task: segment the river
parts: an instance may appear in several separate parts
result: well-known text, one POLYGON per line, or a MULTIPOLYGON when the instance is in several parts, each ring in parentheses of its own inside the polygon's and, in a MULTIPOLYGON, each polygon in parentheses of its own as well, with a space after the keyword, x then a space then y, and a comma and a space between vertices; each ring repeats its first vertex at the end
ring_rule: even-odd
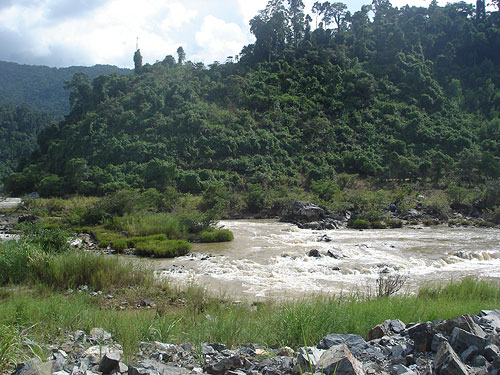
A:
POLYGON ((369 288, 374 288, 380 272, 398 273, 408 278, 404 290, 412 292, 425 282, 445 282, 469 276, 491 279, 500 279, 500 230, 481 228, 450 228, 446 226, 426 227, 407 227, 399 229, 373 230, 359 230, 346 229, 321 231, 303 230, 291 224, 265 220, 237 220, 220 222, 221 226, 234 232, 234 242, 211 244, 195 244, 190 255, 172 259, 157 259, 152 262, 159 275, 178 285, 194 284, 204 286, 208 291, 217 295, 252 300, 284 298, 323 293, 335 294, 357 292, 365 293, 369 288), (307 255, 311 249, 318 249, 322 257, 316 258, 307 255), (331 242, 320 241, 326 235, 331 242), (328 251, 338 259, 327 255, 328 251))

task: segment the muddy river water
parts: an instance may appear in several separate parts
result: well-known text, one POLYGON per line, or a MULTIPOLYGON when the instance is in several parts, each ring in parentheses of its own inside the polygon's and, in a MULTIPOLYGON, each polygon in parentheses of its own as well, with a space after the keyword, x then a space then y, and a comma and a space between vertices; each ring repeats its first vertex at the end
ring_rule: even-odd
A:
POLYGON ((480 228, 450 228, 446 226, 428 227, 406 227, 401 229, 369 230, 362 231, 347 229, 324 231, 301 230, 292 224, 261 220, 220 221, 221 226, 233 231, 235 238, 233 242, 213 244, 195 244, 190 255, 168 260, 154 260, 153 264, 159 275, 170 279, 174 284, 187 285, 191 283, 203 286, 213 293, 233 298, 256 299, 298 297, 310 294, 329 293, 364 292, 370 287, 374 287, 381 271, 401 274, 409 278, 405 287, 411 292, 423 283, 430 282, 444 283, 450 280, 457 280, 467 276, 490 279, 500 279, 500 230, 480 228), (311 249, 317 249, 322 256, 318 258, 307 255, 311 249))

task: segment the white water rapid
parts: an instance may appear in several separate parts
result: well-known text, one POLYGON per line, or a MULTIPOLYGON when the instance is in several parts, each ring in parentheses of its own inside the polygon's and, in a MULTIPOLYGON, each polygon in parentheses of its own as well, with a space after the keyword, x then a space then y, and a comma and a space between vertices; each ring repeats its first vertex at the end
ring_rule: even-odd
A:
POLYGON ((408 277, 406 290, 413 291, 425 281, 442 282, 460 279, 467 276, 500 279, 500 230, 479 228, 451 228, 444 226, 360 231, 349 229, 322 231, 302 230, 291 224, 261 220, 222 221, 220 225, 234 232, 234 242, 214 244, 195 244, 190 255, 169 260, 155 260, 153 263, 160 276, 169 278, 173 283, 184 285, 192 283, 206 287, 212 293, 253 300, 269 298, 286 298, 318 293, 366 292, 369 287, 373 288, 380 271, 397 272, 408 277), (316 258, 307 255, 311 249, 318 249, 322 257, 316 258), (320 241, 323 236, 329 237, 330 242, 320 241))

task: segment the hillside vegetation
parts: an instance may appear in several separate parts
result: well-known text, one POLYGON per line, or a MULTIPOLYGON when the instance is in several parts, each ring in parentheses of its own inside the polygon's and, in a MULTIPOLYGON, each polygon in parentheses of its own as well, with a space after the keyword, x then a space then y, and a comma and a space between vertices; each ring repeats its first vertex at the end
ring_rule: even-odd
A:
POLYGON ((5 177, 11 174, 18 165, 20 160, 26 159, 30 157, 32 152, 37 148, 37 134, 43 128, 55 122, 55 117, 52 113, 39 111, 34 109, 26 104, 17 106, 10 104, 5 104, 0 102, 0 181, 5 177))
POLYGON ((406 6, 399 9, 382 0, 352 14, 327 2, 314 5, 318 19, 313 21, 305 15, 302 1, 272 1, 250 23, 256 42, 243 48, 235 62, 207 66, 186 61, 182 50, 177 59, 169 56, 153 65, 142 65, 139 50, 135 56, 136 67, 133 75, 102 75, 92 80, 84 73, 76 73, 69 85, 71 111, 60 124, 46 127, 38 138, 39 149, 24 168, 7 179, 6 186, 13 195, 39 190, 46 195, 86 194, 100 195, 126 188, 174 188, 181 192, 200 193, 218 180, 234 191, 244 191, 250 194, 277 187, 314 189, 329 194, 340 187, 339 174, 346 173, 386 180, 408 180, 476 187, 498 179, 500 175, 500 72, 500 11, 486 13, 479 2, 479 8, 462 2, 439 7, 434 1, 428 8, 406 6))
POLYGON ((25 65, 9 62, 0 61, 0 96, 4 101, 19 105, 26 103, 41 110, 52 112, 61 117, 69 112, 69 101, 68 103, 69 92, 64 89, 65 81, 70 81, 73 75, 78 72, 84 72, 89 75, 92 79, 103 74, 127 74, 131 73, 130 69, 119 68, 115 66, 105 65, 96 65, 91 67, 75 66, 64 68, 51 68, 44 66, 39 66, 25 65))

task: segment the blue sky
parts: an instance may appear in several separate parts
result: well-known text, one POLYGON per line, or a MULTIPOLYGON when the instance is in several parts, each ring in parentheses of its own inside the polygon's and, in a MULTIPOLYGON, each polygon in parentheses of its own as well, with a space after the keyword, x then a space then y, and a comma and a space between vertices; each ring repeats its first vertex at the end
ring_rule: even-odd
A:
MULTIPOLYGON (((183 46, 189 60, 209 64, 215 61, 225 62, 226 57, 239 53, 242 47, 255 41, 249 30, 248 21, 267 5, 267 0, 108 0, 0 0, 0 60, 27 64, 60 67, 79 65, 109 64, 124 67, 133 67, 132 58, 138 37, 144 63, 153 63, 169 54, 175 56, 178 47, 183 46)), ((428 6, 430 0, 392 0, 394 6, 412 5, 428 6)), ((351 0, 345 2, 352 13, 371 1, 351 0)), ((305 0, 306 10, 310 11, 314 0, 305 0)))

